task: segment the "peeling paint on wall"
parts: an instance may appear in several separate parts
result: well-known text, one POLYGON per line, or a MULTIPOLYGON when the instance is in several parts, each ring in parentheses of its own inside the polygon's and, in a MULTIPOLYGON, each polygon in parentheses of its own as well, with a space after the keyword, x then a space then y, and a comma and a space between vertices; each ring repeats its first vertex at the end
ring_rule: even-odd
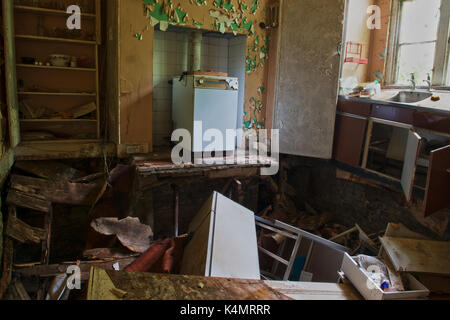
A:
MULTIPOLYGON (((270 1, 250 0, 143 0, 145 13, 150 26, 157 27, 164 32, 171 25, 179 25, 204 30, 213 30, 222 33, 230 33, 236 35, 247 35, 246 71, 247 75, 245 83, 246 92, 245 97, 244 113, 247 120, 244 124, 245 128, 257 128, 264 127, 263 115, 265 115, 263 101, 265 101, 266 89, 262 90, 266 75, 265 69, 270 47, 270 40, 267 30, 257 27, 262 22, 266 22, 266 10, 270 1), (255 96, 253 101, 251 96, 255 96)), ((145 36, 143 32, 136 32, 136 38, 141 39, 145 36)))

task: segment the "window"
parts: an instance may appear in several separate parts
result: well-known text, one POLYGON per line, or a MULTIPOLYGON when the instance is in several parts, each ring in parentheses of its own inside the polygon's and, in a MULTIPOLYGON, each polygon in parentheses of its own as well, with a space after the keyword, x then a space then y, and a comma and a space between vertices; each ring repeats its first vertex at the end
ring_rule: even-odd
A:
POLYGON ((392 27, 391 32, 392 36, 390 46, 391 67, 388 71, 388 83, 399 85, 410 85, 411 73, 414 73, 417 85, 421 86, 425 85, 423 80, 427 79, 428 73, 431 76, 433 85, 450 85, 450 72, 447 76, 448 64, 450 63, 448 46, 449 38, 450 0, 395 0, 393 4, 392 27))

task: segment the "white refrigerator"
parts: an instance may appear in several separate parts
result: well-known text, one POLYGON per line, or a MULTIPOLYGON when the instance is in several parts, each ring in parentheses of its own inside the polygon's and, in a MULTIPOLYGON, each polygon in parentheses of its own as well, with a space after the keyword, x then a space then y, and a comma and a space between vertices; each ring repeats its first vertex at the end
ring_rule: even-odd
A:
POLYGON ((214 151, 234 151, 236 148, 236 138, 227 138, 227 130, 237 130, 238 96, 239 84, 237 78, 227 77, 189 75, 182 78, 173 78, 172 120, 173 118, 174 129, 186 129, 190 132, 192 141, 191 148, 191 152, 204 152, 211 141, 204 141, 204 134, 210 129, 217 129, 223 136, 222 149, 214 151))

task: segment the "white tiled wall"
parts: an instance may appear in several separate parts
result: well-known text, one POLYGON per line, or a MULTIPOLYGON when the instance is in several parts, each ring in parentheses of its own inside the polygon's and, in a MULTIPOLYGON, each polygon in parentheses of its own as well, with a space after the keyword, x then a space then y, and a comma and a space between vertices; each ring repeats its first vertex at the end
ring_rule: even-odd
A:
MULTIPOLYGON (((163 32, 155 30, 154 41, 154 84, 153 107, 153 124, 154 146, 160 146, 169 145, 172 132, 172 117, 171 113, 172 97, 172 87, 169 83, 170 80, 181 75, 183 71, 188 71, 189 41, 189 33, 173 32, 169 31, 163 32)), ((241 84, 245 82, 245 37, 240 37, 229 39, 222 37, 208 36, 204 36, 202 43, 202 60, 201 69, 219 72, 229 73, 229 76, 238 77, 241 84)), ((239 104, 240 114, 243 114, 243 85, 241 85, 242 91, 239 96, 240 101, 239 104)))
POLYGON ((219 72, 228 73, 228 54, 229 40, 225 38, 221 38, 208 36, 204 36, 202 42, 202 58, 201 69, 204 71, 209 70, 215 72, 219 72))
POLYGON ((154 83, 153 106, 153 137, 155 146, 167 145, 169 142, 166 137, 170 137, 172 130, 171 106, 172 102, 172 86, 168 83, 172 78, 181 74, 188 69, 188 33, 167 32, 155 31, 154 38, 154 83))

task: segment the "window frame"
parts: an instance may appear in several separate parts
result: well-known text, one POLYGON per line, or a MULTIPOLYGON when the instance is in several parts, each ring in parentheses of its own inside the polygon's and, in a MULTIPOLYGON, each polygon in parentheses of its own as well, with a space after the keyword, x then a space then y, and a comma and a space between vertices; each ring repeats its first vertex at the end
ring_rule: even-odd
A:
MULTIPOLYGON (((435 56, 433 68, 432 85, 434 87, 450 88, 450 83, 446 83, 447 79, 448 65, 448 60, 450 52, 450 0, 441 0, 441 14, 438 29, 436 44, 435 56)), ((398 60, 400 45, 400 41, 401 13, 402 5, 400 0, 393 0, 391 10, 390 34, 388 42, 388 59, 386 69, 386 80, 385 84, 388 86, 407 87, 407 86, 396 83, 398 68, 398 60)), ((427 86, 422 85, 423 82, 417 84, 417 88, 424 88, 427 86)), ((420 81, 425 79, 416 79, 420 81)))

